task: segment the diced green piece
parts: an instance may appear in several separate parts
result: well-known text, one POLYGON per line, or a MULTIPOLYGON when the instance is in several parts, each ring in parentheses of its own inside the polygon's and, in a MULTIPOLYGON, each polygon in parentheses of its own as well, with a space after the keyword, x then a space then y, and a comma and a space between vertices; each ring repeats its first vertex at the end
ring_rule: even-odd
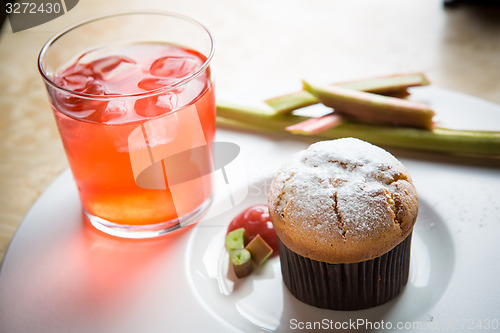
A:
POLYGON ((230 252, 230 258, 235 274, 238 278, 242 278, 248 276, 253 270, 251 254, 249 251, 243 248, 239 248, 230 252))
POLYGON ((250 241, 246 247, 246 248, 250 253, 253 261, 258 265, 262 265, 269 257, 272 254, 273 250, 263 238, 259 234, 250 241))
POLYGON ((336 112, 364 121, 390 124, 394 125, 428 129, 432 129, 433 125, 432 119, 435 113, 430 107, 424 104, 393 97, 389 97, 371 93, 333 86, 327 86, 313 85, 307 82, 303 81, 304 89, 317 97, 324 105, 334 108, 336 112))
POLYGON ((230 253, 235 250, 239 249, 243 249, 245 247, 244 242, 244 236, 245 230, 244 228, 240 228, 232 231, 228 233, 226 237, 225 244, 226 250, 230 253))
POLYGON ((413 74, 399 74, 388 76, 367 79, 335 84, 334 86, 361 91, 382 94, 388 94, 392 95, 394 91, 400 91, 413 86, 423 86, 428 85, 431 83, 423 73, 415 73, 413 74))

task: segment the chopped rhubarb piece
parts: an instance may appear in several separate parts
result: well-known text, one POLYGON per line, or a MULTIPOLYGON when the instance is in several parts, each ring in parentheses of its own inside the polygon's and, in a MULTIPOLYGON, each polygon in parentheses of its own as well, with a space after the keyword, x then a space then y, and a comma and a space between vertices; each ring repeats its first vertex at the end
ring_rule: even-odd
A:
POLYGON ((262 265, 272 254, 273 250, 265 240, 259 235, 255 236, 251 242, 245 247, 250 253, 253 261, 258 265, 262 265))
POLYGON ((238 278, 242 278, 248 276, 253 270, 251 254, 248 250, 244 249, 237 249, 230 252, 230 260, 234 270, 235 274, 238 278))
POLYGON ((329 114, 324 116, 315 118, 311 118, 293 125, 285 127, 286 131, 298 134, 313 135, 322 132, 326 130, 337 126, 341 124, 343 120, 342 116, 333 114, 329 114))
POLYGON ((226 250, 230 253, 235 250, 239 249, 243 249, 245 247, 244 242, 245 229, 243 228, 239 228, 228 233, 225 240, 225 244, 226 250))

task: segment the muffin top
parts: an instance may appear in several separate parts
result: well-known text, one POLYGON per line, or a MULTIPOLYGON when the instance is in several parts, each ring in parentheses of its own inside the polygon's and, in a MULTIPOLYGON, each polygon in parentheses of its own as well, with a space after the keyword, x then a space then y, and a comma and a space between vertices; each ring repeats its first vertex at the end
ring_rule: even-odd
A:
POLYGON ((271 219, 278 236, 285 246, 299 255, 315 260, 331 263, 351 263, 374 259, 391 250, 408 236, 412 230, 418 213, 418 200, 416 190, 406 169, 396 158, 381 148, 355 138, 344 138, 335 140, 318 142, 308 148, 295 154, 277 173, 271 184, 268 202, 271 219))

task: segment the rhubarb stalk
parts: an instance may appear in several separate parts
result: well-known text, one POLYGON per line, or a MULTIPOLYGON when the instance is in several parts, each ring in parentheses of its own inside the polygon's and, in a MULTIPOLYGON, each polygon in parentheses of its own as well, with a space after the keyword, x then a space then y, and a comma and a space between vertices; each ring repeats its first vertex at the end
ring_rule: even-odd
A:
MULTIPOLYGON (((344 137, 355 137, 379 145, 439 152, 473 155, 487 157, 500 157, 500 132, 466 131, 438 128, 433 129, 432 131, 414 128, 408 128, 383 125, 367 124, 347 121, 335 127, 316 134, 313 136, 324 139, 332 139, 344 137)), ((287 133, 286 127, 306 120, 311 118, 292 114, 286 115, 274 113, 265 105, 261 107, 248 107, 236 104, 229 104, 222 101, 217 101, 218 124, 228 126, 287 133)))
POLYGON ((339 125, 343 122, 343 117, 339 115, 333 114, 328 114, 323 116, 315 118, 310 118, 306 120, 290 126, 285 127, 286 131, 297 134, 312 135, 317 134, 321 132, 339 125))
MULTIPOLYGON (((334 86, 379 94, 396 97, 404 97, 408 95, 407 88, 411 87, 428 85, 429 81, 424 74, 418 73, 412 74, 399 74, 347 82, 333 84, 334 86)), ((318 98, 306 91, 299 91, 276 97, 263 101, 270 106, 278 113, 285 114, 290 113, 294 110, 319 103, 318 98)))
POLYGON ((405 126, 428 129, 432 129, 433 124, 432 119, 435 113, 425 104, 397 98, 332 86, 316 86, 303 81, 304 89, 316 96, 324 105, 334 108, 336 112, 356 118, 363 121, 392 124, 392 125, 405 126))

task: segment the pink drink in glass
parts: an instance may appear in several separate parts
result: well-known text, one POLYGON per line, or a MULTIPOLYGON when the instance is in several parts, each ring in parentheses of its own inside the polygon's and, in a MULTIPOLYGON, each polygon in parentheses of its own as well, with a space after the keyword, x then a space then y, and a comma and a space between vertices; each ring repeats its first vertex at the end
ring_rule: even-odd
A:
POLYGON ((214 92, 209 67, 198 71, 208 58, 196 51, 172 44, 151 42, 127 44, 106 48, 99 48, 86 52, 73 63, 55 74, 51 80, 63 90, 47 85, 56 120, 85 211, 89 217, 120 225, 143 226, 161 223, 182 224, 182 217, 191 214, 209 201, 212 192, 210 174, 205 170, 210 162, 210 143, 214 140, 215 128, 215 109, 214 92), (189 152, 198 148, 205 152, 202 157, 197 156, 179 159, 174 156, 192 156, 189 152), (197 70, 199 75, 192 77, 197 70))

